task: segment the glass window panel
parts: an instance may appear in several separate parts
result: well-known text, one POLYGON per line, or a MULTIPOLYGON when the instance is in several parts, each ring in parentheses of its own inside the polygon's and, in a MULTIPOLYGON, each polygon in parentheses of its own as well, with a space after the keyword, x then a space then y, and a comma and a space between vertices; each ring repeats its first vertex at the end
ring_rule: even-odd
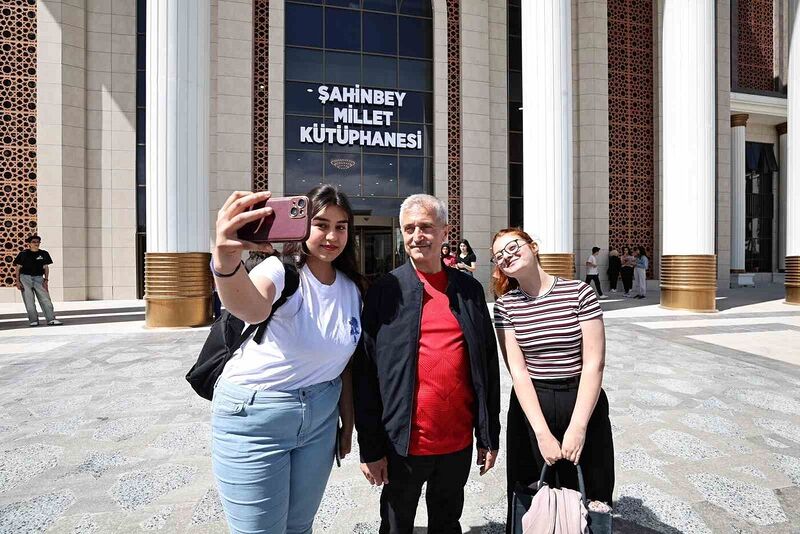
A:
POLYGON ((517 133, 509 132, 509 161, 512 162, 523 163, 523 148, 522 133, 517 133))
POLYGON ((361 84, 361 58, 360 54, 333 52, 325 52, 326 64, 326 73, 325 80, 329 83, 337 83, 350 85, 361 84))
POLYGON ((400 13, 407 14, 430 17, 432 16, 431 7, 431 0, 401 0, 400 9, 400 13))
POLYGON ((521 8, 519 7, 509 6, 508 15, 508 35, 521 36, 521 8))
POLYGON ((510 83, 509 99, 518 102, 522 103, 522 76, 521 72, 509 72, 509 85, 510 83))
POLYGON ((312 6, 288 3, 285 7, 285 35, 286 45, 292 45, 322 47, 323 23, 323 11, 321 7, 312 6))
POLYGON ((409 123, 398 123, 398 132, 413 134, 421 133, 422 137, 422 146, 417 148, 400 148, 399 150, 401 155, 428 156, 432 156, 432 126, 428 125, 409 123))
POLYGON ((304 82, 285 82, 285 109, 286 113, 294 114, 313 115, 321 116, 323 112, 323 107, 318 98, 317 89, 318 85, 304 82))
POLYGON ((363 55, 363 86, 372 87, 393 88, 397 86, 397 59, 393 57, 363 55))
POLYGON ((363 171, 363 196, 398 196, 397 161, 397 156, 381 155, 365 155, 363 159, 364 170, 363 171))
POLYGON ((363 52, 373 52, 393 55, 397 53, 397 17, 394 15, 364 12, 363 17, 364 37, 363 52))
POLYGON ((509 164, 509 197, 523 197, 523 166, 520 164, 509 164))
POLYGON ((508 66, 510 70, 522 70, 522 52, 521 37, 508 36, 508 45, 509 61, 508 66))
POLYGON ((137 93, 136 97, 138 106, 146 106, 146 82, 147 76, 145 71, 138 70, 136 77, 137 93))
POLYGON ((322 169, 323 155, 319 152, 295 151, 287 151, 285 160, 285 190, 287 194, 304 194, 313 187, 323 182, 323 173, 322 169))
POLYGON ((146 145, 136 145, 136 184, 142 186, 146 185, 146 145))
POLYGON ((523 119, 521 107, 521 102, 517 102, 511 101, 508 106, 509 124, 508 129, 514 131, 522 131, 523 127, 523 119))
POLYGON ((136 115, 136 144, 144 144, 146 141, 146 110, 143 108, 137 108, 136 115))
POLYGON ((136 208, 137 228, 137 232, 146 232, 146 189, 143 185, 136 188, 136 208))
POLYGON ((361 50, 361 13, 357 11, 333 8, 325 8, 325 44, 328 49, 361 50))
POLYGON ((432 63, 429 61, 421 61, 415 60, 399 59, 399 82, 401 87, 405 89, 428 91, 432 91, 432 63))
POLYGON ((326 183, 332 184, 339 188, 348 195, 361 195, 361 155, 345 153, 331 153, 325 155, 324 164, 324 179, 326 183))
POLYGON ((146 33, 146 0, 137 0, 136 4, 137 10, 136 20, 137 26, 137 33, 144 34, 146 33))
POLYGON ((431 159, 418 157, 399 157, 399 175, 400 187, 399 196, 404 197, 418 193, 426 193, 430 182, 431 172, 431 159))
POLYGON ((321 51, 287 47, 286 52, 286 80, 323 81, 323 54, 321 51))
POLYGON ((143 34, 139 34, 137 37, 137 69, 146 69, 146 36, 143 34))
POLYGON ((324 144, 306 143, 302 143, 300 139, 300 128, 304 126, 313 126, 313 124, 321 122, 321 118, 313 117, 302 117, 286 115, 285 126, 285 145, 287 149, 304 150, 322 150, 324 144))
MULTIPOLYGON (((398 152, 397 148, 393 147, 377 146, 364 146, 363 151, 366 155, 367 153, 374 154, 397 154, 398 152)), ((397 124, 394 120, 390 126, 375 128, 365 128, 373 131, 378 131, 382 133, 389 132, 397 132, 397 124)))
POLYGON ((432 58, 432 45, 431 20, 409 17, 399 17, 399 55, 424 58, 432 58))
POLYGON ((326 5, 330 5, 337 6, 352 8, 360 8, 360 0, 326 0, 326 5))
POLYGON ((402 105, 398 110, 399 114, 399 120, 406 122, 418 122, 433 123, 433 101, 431 93, 413 92, 407 92, 402 105))
POLYGON ((523 227, 523 199, 509 199, 509 225, 513 227, 523 227))
POLYGON ((368 10, 372 10, 385 12, 392 13, 396 13, 397 9, 396 4, 396 0, 363 0, 363 9, 368 10))

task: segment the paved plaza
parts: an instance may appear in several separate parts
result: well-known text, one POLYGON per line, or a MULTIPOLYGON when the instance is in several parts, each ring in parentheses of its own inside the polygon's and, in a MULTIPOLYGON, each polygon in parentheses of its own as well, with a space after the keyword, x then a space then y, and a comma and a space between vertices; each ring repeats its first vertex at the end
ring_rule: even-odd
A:
MULTIPOLYGON (((195 395, 183 379, 207 333, 207 329, 144 330, 142 302, 70 303, 58 306, 65 327, 26 329, 21 305, 2 305, 0 315, 0 532, 106 533, 151 531, 204 533, 227 532, 209 468, 209 403, 195 395)), ((782 286, 720 292, 719 313, 702 315, 662 310, 655 295, 642 302, 608 299, 605 303, 608 344, 605 386, 610 402, 616 454, 615 531, 679 533, 738 532, 779 533, 800 532, 800 309, 781 303, 782 286)), ((377 532, 379 491, 364 482, 355 453, 333 472, 314 530, 323 533, 377 532)), ((463 529, 474 534, 503 532, 505 517, 505 459, 502 450, 497 468, 481 478, 476 467, 468 484, 463 529)), ((511 384, 504 372, 502 406, 507 409, 511 384)), ((423 528, 427 517, 421 506, 417 522, 423 528)))

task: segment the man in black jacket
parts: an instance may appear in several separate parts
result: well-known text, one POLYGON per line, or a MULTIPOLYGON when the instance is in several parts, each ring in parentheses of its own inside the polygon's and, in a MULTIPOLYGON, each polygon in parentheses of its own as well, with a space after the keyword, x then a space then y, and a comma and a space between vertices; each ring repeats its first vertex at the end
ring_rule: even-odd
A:
POLYGON ((472 463, 473 431, 477 445, 477 462, 483 474, 493 467, 499 446, 500 382, 495 334, 480 283, 465 274, 442 265, 439 253, 447 235, 447 210, 443 202, 429 195, 413 195, 404 201, 400 210, 400 223, 408 262, 377 281, 366 294, 362 319, 363 343, 354 360, 354 388, 356 420, 363 472, 370 484, 382 485, 380 533, 411 534, 422 485, 427 482, 428 532, 460 534, 460 519, 464 502, 464 489, 472 463))

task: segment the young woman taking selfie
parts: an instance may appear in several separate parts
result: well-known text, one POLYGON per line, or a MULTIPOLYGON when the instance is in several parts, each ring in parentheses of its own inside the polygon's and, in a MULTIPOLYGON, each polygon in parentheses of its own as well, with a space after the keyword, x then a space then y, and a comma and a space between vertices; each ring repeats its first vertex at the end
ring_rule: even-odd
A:
POLYGON ((583 471, 588 499, 611 503, 614 484, 614 456, 607 397, 601 388, 605 357, 605 335, 601 309, 594 291, 584 281, 560 279, 545 272, 538 261, 538 245, 523 230, 512 228, 499 231, 492 241, 492 262, 498 266, 492 285, 497 297, 494 309, 496 330, 500 346, 513 381, 507 428, 507 480, 509 496, 509 526, 511 497, 517 483, 527 486, 538 479, 544 463, 553 465, 563 486, 578 490, 576 469, 559 460, 580 464, 583 471))
MULTIPOLYGON (((347 197, 331 185, 320 185, 308 193, 311 233, 305 241, 284 245, 284 258, 296 267, 299 275, 299 288, 274 312, 260 344, 248 339, 226 365, 214 392, 212 404, 212 469, 231 533, 310 533, 332 466, 337 445, 342 456, 350 452, 353 424, 351 377, 348 364, 360 337, 360 316, 363 279, 357 270, 352 211, 347 197), (338 418, 343 420, 340 441, 336 443, 338 418)), ((269 202, 259 210, 250 208, 270 198, 270 192, 236 192, 229 197, 218 214, 212 264, 220 299, 229 312, 249 324, 261 323, 268 317, 285 286, 286 271, 279 257, 272 255, 247 274, 241 263, 243 250, 257 250, 273 254, 272 245, 241 241, 236 232, 247 223, 272 214, 269 202)))

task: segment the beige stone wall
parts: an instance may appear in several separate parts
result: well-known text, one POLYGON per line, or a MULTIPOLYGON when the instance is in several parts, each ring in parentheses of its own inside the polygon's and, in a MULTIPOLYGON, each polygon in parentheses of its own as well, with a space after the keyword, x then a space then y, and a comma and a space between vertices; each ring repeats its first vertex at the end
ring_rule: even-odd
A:
POLYGON ((608 100, 608 37, 607 0, 573 0, 572 9, 573 64, 574 206, 574 250, 577 266, 576 273, 582 280, 586 273, 584 261, 595 245, 602 248, 599 259, 601 278, 606 278, 605 269, 601 267, 607 263, 609 232, 609 219, 608 100))
POLYGON ((461 2, 461 93, 462 115, 462 237, 469 240, 478 257, 475 278, 485 284, 489 281, 490 267, 488 260, 488 251, 491 228, 491 177, 491 160, 490 113, 491 109, 489 45, 489 2, 461 2))
POLYGON ((86 113, 86 41, 84 4, 72 5, 56 0, 40 0, 38 7, 38 115, 37 119, 38 209, 38 232, 43 238, 42 247, 50 252, 54 262, 50 270, 50 291, 54 300, 86 298, 87 267, 86 240, 86 113))
POLYGON ((719 0, 716 4, 717 30, 716 38, 717 56, 717 133, 716 162, 717 175, 716 192, 716 236, 718 289, 730 288, 731 240, 731 150, 730 117, 731 58, 730 39, 731 24, 730 13, 730 0, 719 0))
MULTIPOLYGON (((251 189, 252 149, 252 55, 253 51, 252 0, 216 0, 216 9, 212 4, 212 23, 216 21, 216 33, 212 33, 212 73, 216 78, 216 84, 212 84, 212 102, 211 131, 215 138, 213 146, 216 180, 210 180, 216 193, 210 197, 212 215, 211 220, 212 227, 216 219, 216 212, 232 191, 251 189)), ((272 68, 273 54, 271 50, 270 55, 270 132, 274 122, 283 123, 272 116, 273 73, 272 68)), ((273 11, 280 2, 272 0, 270 10, 270 23, 274 25, 276 17, 283 21, 282 13, 274 16, 273 11)), ((270 169, 274 160, 283 158, 272 153, 273 144, 270 138, 270 169)), ((270 173, 270 185, 275 184, 270 173)), ((280 42, 282 67, 282 41, 280 42)), ((270 37, 274 35, 271 26, 270 37)))
POLYGON ((86 0, 86 118, 87 130, 86 171, 88 283, 86 299, 136 299, 136 184, 135 180, 136 146, 136 1, 112 2, 100 0, 86 0))
POLYGON ((509 209, 508 204, 508 119, 507 18, 506 0, 489 0, 489 46, 490 76, 490 145, 491 209, 490 228, 488 239, 497 231, 508 226, 509 209))
POLYGON ((285 52, 284 21, 285 13, 283 0, 271 0, 269 10, 269 146, 269 163, 268 172, 270 189, 275 196, 282 196, 284 189, 284 76, 285 52))
POLYGON ((448 195, 447 180, 448 169, 447 165, 448 155, 448 135, 447 120, 448 116, 447 99, 447 82, 448 70, 447 53, 448 49, 446 0, 431 0, 433 9, 433 49, 434 63, 433 67, 434 79, 434 92, 433 96, 434 114, 434 143, 433 148, 434 162, 433 195, 446 200, 448 195))

